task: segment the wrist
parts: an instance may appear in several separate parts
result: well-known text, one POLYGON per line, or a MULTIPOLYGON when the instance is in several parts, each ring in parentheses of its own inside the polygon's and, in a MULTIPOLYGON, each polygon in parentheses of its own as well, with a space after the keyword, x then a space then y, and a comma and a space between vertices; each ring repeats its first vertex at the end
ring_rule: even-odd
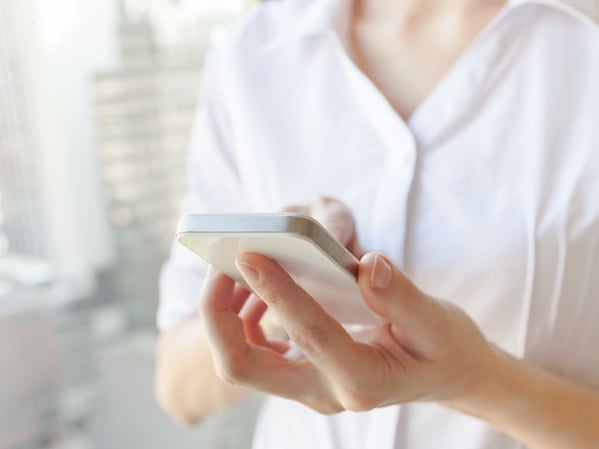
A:
POLYGON ((443 404, 458 411, 483 419, 493 426, 530 447, 553 449, 558 448, 582 448, 595 447, 599 439, 599 431, 596 424, 599 418, 599 392, 572 383, 533 365, 504 353, 499 348, 493 348, 493 361, 486 365, 486 379, 482 376, 467 393, 443 404))
POLYGON ((463 388, 461 392, 442 404, 473 416, 492 418, 493 412, 499 404, 518 400, 518 361, 510 356, 494 345, 489 344, 489 349, 482 363, 478 367, 470 382, 463 388))

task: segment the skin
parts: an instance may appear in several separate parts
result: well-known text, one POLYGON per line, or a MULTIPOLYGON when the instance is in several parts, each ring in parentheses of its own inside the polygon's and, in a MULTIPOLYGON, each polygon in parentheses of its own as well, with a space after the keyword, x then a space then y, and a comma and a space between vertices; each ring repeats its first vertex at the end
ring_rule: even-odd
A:
MULTIPOLYGON (((161 333, 158 341, 156 354, 157 358, 154 387, 157 402, 169 415, 182 424, 190 425, 213 413, 241 402, 250 393, 249 389, 222 380, 216 372, 201 314, 161 333)), ((358 243, 354 230, 353 217, 347 208, 339 202, 322 197, 307 205, 291 205, 283 211, 303 213, 312 216, 318 220, 343 244, 355 255, 359 257, 364 254, 358 243)), ((261 333, 266 336, 283 336, 277 322, 269 317, 265 307, 261 307, 255 296, 250 297, 249 293, 237 287, 235 297, 230 299, 237 305, 234 310, 239 311, 244 301, 248 303, 247 309, 253 309, 246 316, 246 327, 254 329, 254 334, 261 333)), ((209 297, 213 288, 212 275, 217 273, 209 272, 200 297, 209 297)), ((283 352, 288 348, 284 341, 278 349, 283 352)))
MULTIPOLYGON (((154 386, 154 393, 157 401, 161 408, 182 425, 192 425, 208 415, 241 402, 247 395, 248 389, 222 381, 216 373, 210 350, 201 319, 197 317, 188 320, 169 330, 162 332, 158 341, 156 353, 157 357, 154 386)), ((210 283, 207 277, 206 285, 210 283)))
MULTIPOLYGON (((558 377, 539 368, 505 354, 489 343, 473 321, 459 307, 421 292, 383 254, 367 253, 360 260, 358 283, 366 304, 385 321, 366 343, 358 343, 310 297, 273 261, 257 254, 245 254, 236 261, 248 283, 259 297, 244 290, 223 274, 213 270, 207 277, 200 296, 201 323, 193 320, 162 336, 158 354, 169 358, 159 361, 158 385, 169 385, 174 389, 163 404, 170 413, 184 423, 192 423, 204 416, 242 400, 251 389, 296 400, 321 413, 328 414, 344 410, 363 411, 387 405, 416 401, 433 401, 484 420, 530 447, 539 449, 586 448, 599 444, 599 392, 558 377), (303 359, 286 359, 289 342, 269 337, 262 325, 267 308, 272 313, 304 355, 303 359)), ((342 204, 330 199, 319 199, 311 206, 289 208, 295 211, 318 211, 323 222, 350 247, 360 251, 351 214, 342 204)))
POLYGON ((346 0, 342 2, 335 21, 337 32, 347 52, 354 62, 383 94, 389 103, 404 120, 409 119, 412 114, 427 98, 477 36, 505 4, 505 0, 456 0, 450 1, 428 0, 423 1, 413 0, 346 0))
MULTIPOLYGON (((366 305, 385 320, 366 343, 358 343, 273 261, 256 254, 245 254, 236 261, 250 287, 269 305, 306 360, 288 360, 281 354, 270 350, 244 330, 244 324, 218 296, 203 297, 202 312, 207 318, 208 331, 218 373, 229 382, 244 384, 268 393, 296 400, 321 413, 333 413, 344 410, 363 411, 388 405, 417 401, 433 401, 482 419, 530 447, 539 449, 580 448, 598 447, 599 441, 599 392, 560 378, 539 368, 504 354, 488 342, 473 321, 459 307, 423 293, 381 254, 368 253, 361 260, 358 283, 366 305)), ((224 290, 232 288, 232 280, 219 275, 212 281, 224 290)))
MULTIPOLYGON (((368 410, 386 405, 417 401, 433 401, 480 418, 530 447, 538 449, 586 448, 599 446, 599 393, 505 354, 487 342, 475 323, 458 307, 420 291, 382 254, 365 254, 361 260, 358 283, 367 306, 386 320, 367 343, 357 343, 274 262, 259 255, 246 254, 237 261, 247 281, 262 300, 238 287, 229 278, 215 271, 208 276, 201 294, 199 317, 163 333, 159 342, 156 387, 158 400, 169 413, 187 424, 242 399, 252 389, 296 400, 321 413, 333 413, 343 410, 368 410), (289 360, 283 356, 289 345, 261 326, 267 307, 306 357, 302 360, 289 360)), ((463 51, 503 4, 489 1, 385 0, 344 1, 338 13, 337 30, 351 57, 381 91, 401 117, 408 118, 426 98, 463 51)), ((354 253, 362 257, 351 214, 341 203, 325 198, 305 206, 293 206, 289 209, 315 215, 354 253)))

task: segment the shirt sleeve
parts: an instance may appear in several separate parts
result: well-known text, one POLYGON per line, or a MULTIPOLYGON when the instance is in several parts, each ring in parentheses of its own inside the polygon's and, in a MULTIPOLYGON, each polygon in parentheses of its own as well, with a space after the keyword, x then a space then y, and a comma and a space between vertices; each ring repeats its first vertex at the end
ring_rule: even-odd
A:
MULTIPOLYGON (((182 214, 201 213, 237 212, 245 209, 245 205, 237 165, 231 145, 232 139, 230 124, 220 86, 224 81, 222 74, 227 74, 222 69, 222 51, 214 49, 210 52, 206 62, 201 91, 202 97, 194 120, 187 160, 188 189, 183 202, 182 214)), ((197 298, 205 275, 207 264, 174 240, 168 259, 163 266, 160 277, 160 303, 157 315, 157 324, 160 330, 168 329, 195 315, 197 308, 197 298)))

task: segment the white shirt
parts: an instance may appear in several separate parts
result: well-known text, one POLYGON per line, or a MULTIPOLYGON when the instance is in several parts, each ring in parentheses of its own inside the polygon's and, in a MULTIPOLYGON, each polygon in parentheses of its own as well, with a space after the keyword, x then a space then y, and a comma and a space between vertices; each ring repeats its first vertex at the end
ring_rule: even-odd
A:
MULTIPOLYGON (((198 115, 189 158, 189 194, 184 212, 275 211, 286 205, 306 203, 323 194, 348 203, 356 218, 358 234, 364 247, 388 254, 422 290, 456 303, 473 318, 490 340, 513 354, 581 384, 599 388, 599 96, 599 29, 587 17, 559 3, 512 2, 489 24, 407 122, 401 119, 378 90, 348 58, 331 26, 334 0, 288 0, 262 4, 212 55, 206 72, 203 104, 198 115)), ((255 437, 256 449, 510 449, 522 447, 483 422, 433 404, 408 404, 368 412, 321 416, 294 402, 272 397, 262 411, 255 437)), ((159 324, 164 329, 194 314, 203 270, 198 258, 176 244, 163 272, 159 324)))

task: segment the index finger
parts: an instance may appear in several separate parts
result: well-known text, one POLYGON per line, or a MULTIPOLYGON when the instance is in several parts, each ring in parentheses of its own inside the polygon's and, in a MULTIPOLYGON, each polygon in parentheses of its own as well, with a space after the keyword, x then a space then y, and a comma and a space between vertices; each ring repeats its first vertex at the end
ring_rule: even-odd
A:
POLYGON ((341 381, 351 382, 355 375, 356 366, 363 366, 364 359, 360 346, 354 342, 342 325, 325 312, 323 308, 298 285, 292 279, 275 261, 257 254, 244 254, 237 259, 237 266, 256 294, 266 301, 290 337, 310 361, 326 374, 341 381))
POLYGON ((235 282, 224 274, 217 271, 210 271, 200 294, 200 311, 208 337, 214 347, 220 352, 226 350, 232 356, 238 356, 247 352, 247 345, 237 313, 235 293, 235 282))
POLYGON ((231 305, 231 296, 234 291, 234 281, 222 273, 216 271, 207 281, 201 295, 201 312, 215 367, 226 380, 255 388, 267 393, 301 401, 307 404, 318 404, 318 398, 326 397, 326 386, 309 363, 297 363, 288 360, 282 355, 273 350, 248 344, 241 319, 231 305))

